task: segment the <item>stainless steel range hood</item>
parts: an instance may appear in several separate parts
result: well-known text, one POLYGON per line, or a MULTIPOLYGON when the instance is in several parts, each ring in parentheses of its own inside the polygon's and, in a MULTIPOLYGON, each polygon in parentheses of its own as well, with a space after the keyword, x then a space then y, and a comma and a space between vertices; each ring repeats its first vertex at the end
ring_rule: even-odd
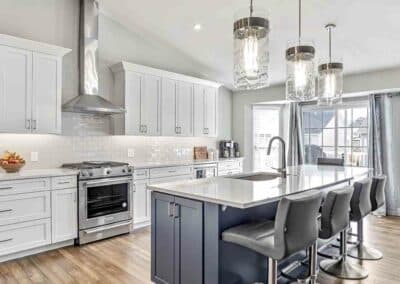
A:
POLYGON ((98 95, 99 88, 98 67, 98 33, 99 5, 98 0, 81 0, 80 19, 79 57, 80 95, 70 100, 63 105, 63 112, 69 112, 86 113, 110 115, 111 114, 117 114, 125 112, 123 108, 116 106, 98 95))

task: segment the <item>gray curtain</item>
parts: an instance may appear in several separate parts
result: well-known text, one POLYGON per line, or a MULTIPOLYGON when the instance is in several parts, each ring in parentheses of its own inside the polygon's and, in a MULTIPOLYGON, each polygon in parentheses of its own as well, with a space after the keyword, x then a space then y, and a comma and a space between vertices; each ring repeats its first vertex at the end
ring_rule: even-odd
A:
POLYGON ((399 162, 396 154, 400 148, 398 142, 394 141, 393 131, 399 131, 399 122, 393 120, 393 112, 392 97, 400 94, 377 94, 375 95, 371 95, 369 100, 370 106, 369 156, 369 166, 374 169, 374 175, 379 175, 383 174, 387 176, 387 180, 385 192, 386 204, 385 208, 381 208, 377 213, 379 215, 398 215, 398 200, 399 190, 396 184, 399 184, 399 173, 395 171, 399 162))
POLYGON ((302 130, 302 121, 301 108, 298 103, 292 102, 289 105, 289 115, 288 119, 289 123, 288 128, 288 153, 287 162, 288 166, 296 166, 304 163, 304 148, 302 130))

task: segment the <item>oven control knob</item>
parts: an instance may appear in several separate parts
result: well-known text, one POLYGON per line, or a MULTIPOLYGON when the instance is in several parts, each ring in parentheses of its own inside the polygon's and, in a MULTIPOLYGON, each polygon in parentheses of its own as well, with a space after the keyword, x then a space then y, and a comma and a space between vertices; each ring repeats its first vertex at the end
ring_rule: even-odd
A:
POLYGON ((93 176, 93 172, 89 172, 89 176, 93 176))
POLYGON ((107 174, 111 174, 111 170, 107 170, 106 173, 107 174))
POLYGON ((127 202, 123 202, 122 204, 122 208, 126 208, 127 206, 127 202))
POLYGON ((127 171, 124 169, 122 169, 122 172, 125 173, 127 171))
POLYGON ((128 172, 132 172, 132 169, 130 168, 128 168, 128 172))

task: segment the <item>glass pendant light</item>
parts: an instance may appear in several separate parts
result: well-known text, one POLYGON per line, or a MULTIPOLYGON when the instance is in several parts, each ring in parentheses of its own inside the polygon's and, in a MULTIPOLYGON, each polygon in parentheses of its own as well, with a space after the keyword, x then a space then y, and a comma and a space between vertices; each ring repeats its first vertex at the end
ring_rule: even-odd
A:
POLYGON ((269 42, 269 22, 264 12, 260 11, 254 11, 253 0, 250 0, 250 11, 246 9, 245 14, 239 13, 236 15, 233 29, 234 37, 234 86, 238 89, 256 89, 269 86, 269 52, 268 48, 269 42))
POLYGON ((315 96, 315 80, 314 65, 315 49, 312 43, 307 43, 302 40, 301 29, 301 0, 299 0, 299 23, 298 40, 295 45, 291 45, 286 51, 286 96, 287 100, 296 101, 305 101, 313 99, 315 96))
POLYGON ((318 96, 319 94, 318 103, 320 105, 329 105, 341 103, 342 99, 343 83, 343 65, 340 61, 336 61, 332 62, 332 29, 337 26, 333 24, 328 24, 324 27, 327 28, 329 32, 329 59, 328 63, 323 63, 318 66, 318 96))

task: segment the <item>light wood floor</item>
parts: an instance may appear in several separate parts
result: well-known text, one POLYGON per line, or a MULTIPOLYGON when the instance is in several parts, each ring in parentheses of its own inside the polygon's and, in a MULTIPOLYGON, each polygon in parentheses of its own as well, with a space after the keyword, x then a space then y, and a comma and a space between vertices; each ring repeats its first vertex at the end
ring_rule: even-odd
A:
MULTIPOLYGON (((0 264, 0 283, 119 283, 140 284, 150 283, 150 233, 148 228, 134 234, 126 235, 79 247, 70 247, 56 250, 0 264)), ((357 283, 390 284, 400 283, 400 218, 390 217, 383 218, 369 217, 366 226, 366 239, 370 245, 382 251, 385 259, 375 262, 364 262, 363 266, 369 271, 369 277, 362 281, 341 281, 320 273, 318 282, 322 284, 357 283)))

